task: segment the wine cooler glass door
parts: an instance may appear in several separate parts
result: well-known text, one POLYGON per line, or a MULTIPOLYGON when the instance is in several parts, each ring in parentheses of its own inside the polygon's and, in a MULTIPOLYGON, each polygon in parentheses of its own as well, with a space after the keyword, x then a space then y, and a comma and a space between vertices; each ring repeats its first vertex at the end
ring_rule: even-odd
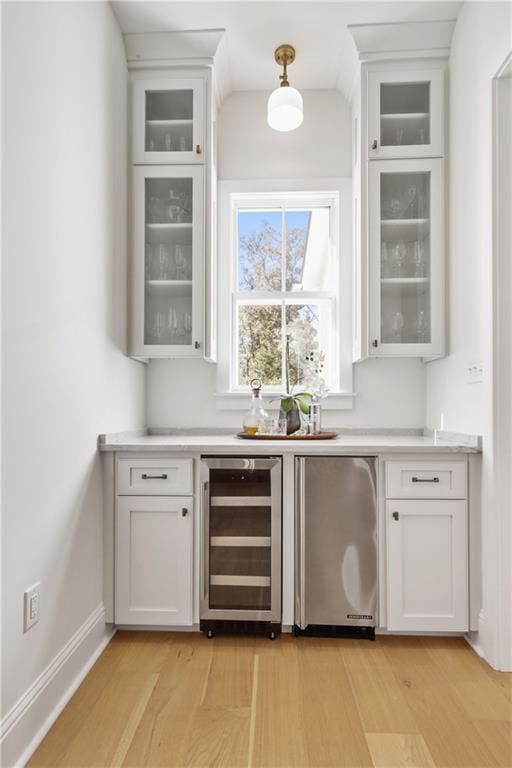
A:
POLYGON ((280 571, 281 567, 280 548, 280 485, 281 467, 279 459, 214 459, 203 461, 203 469, 207 474, 203 487, 203 594, 201 618, 207 618, 280 621, 280 571))
POLYGON ((374 310, 372 350, 379 354, 415 354, 434 355, 443 341, 439 338, 442 318, 442 253, 443 235, 442 214, 439 197, 440 161, 386 161, 372 166, 371 175, 373 210, 371 214, 372 228, 371 242, 373 270, 372 289, 372 306, 374 310))

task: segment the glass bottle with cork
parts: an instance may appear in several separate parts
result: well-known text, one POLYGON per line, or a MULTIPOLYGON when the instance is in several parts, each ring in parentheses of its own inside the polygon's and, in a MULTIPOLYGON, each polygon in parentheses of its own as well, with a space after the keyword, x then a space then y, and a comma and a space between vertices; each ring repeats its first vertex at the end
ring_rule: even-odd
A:
POLYGON ((268 412, 264 409, 261 394, 262 381, 258 379, 253 379, 250 383, 252 394, 251 406, 249 411, 243 421, 243 430, 246 435, 255 435, 258 431, 259 425, 261 420, 268 419, 268 412))

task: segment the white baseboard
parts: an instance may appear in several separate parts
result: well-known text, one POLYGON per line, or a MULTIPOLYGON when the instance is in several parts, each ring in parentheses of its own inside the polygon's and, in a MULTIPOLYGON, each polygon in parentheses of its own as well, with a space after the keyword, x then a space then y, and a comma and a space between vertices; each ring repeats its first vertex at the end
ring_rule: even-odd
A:
POLYGON ((25 692, 0 722, 0 741, 1 765, 5 768, 20 768, 25 765, 103 650, 111 639, 116 630, 105 624, 105 607, 100 603, 41 674, 25 692))

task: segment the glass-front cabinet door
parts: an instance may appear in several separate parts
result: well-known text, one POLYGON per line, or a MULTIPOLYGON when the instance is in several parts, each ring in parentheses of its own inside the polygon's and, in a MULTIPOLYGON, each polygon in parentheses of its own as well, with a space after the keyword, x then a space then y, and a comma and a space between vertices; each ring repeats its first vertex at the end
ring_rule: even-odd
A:
POLYGON ((370 354, 377 356, 428 356, 444 354, 444 224, 443 159, 374 162, 369 165, 369 201, 370 297, 370 354))
POLYGON ((131 354, 145 358, 197 356, 202 354, 202 314, 201 310, 203 277, 201 255, 204 251, 204 200, 203 169, 199 167, 171 166, 136 166, 134 170, 133 211, 134 274, 133 289, 133 320, 131 354))
POLYGON ((368 108, 368 139, 370 159, 421 157, 443 156, 444 152, 444 139, 443 109, 444 93, 444 70, 369 72, 368 108))
POLYGON ((133 83, 133 163, 204 163, 204 126, 205 112, 204 103, 205 95, 204 80, 199 78, 159 80, 138 80, 133 83))

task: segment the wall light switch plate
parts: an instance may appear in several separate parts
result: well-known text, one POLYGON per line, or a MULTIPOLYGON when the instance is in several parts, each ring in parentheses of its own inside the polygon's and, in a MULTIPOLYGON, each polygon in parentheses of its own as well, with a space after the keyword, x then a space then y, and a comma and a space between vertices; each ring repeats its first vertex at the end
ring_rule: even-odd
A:
POLYGON ((37 582, 24 592, 24 632, 26 632, 35 624, 39 621, 40 613, 40 582, 37 582))
POLYGON ((484 372, 483 362, 479 361, 474 361, 468 363, 466 367, 466 377, 467 383, 479 383, 483 382, 483 378, 484 372))

